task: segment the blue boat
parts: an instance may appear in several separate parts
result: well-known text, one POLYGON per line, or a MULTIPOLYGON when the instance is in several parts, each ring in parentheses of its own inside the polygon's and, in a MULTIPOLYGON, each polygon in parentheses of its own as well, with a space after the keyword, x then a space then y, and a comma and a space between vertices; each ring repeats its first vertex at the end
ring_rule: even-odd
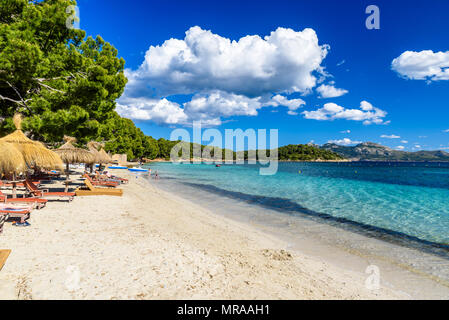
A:
POLYGON ((148 171, 147 169, 137 168, 129 168, 128 170, 132 172, 148 172, 148 171))
POLYGON ((107 168, 111 169, 128 169, 128 167, 124 166, 111 166, 107 168))

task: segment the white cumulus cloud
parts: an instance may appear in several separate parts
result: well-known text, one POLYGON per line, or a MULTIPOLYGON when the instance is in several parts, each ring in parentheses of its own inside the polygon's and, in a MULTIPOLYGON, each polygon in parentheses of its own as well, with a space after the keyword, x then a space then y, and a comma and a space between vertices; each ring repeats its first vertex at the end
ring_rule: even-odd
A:
POLYGON ((289 114, 296 114, 295 110, 303 106, 306 103, 301 99, 289 99, 285 96, 277 95, 269 99, 259 97, 253 98, 249 98, 243 95, 239 95, 216 90, 207 93, 194 95, 191 100, 181 105, 166 99, 136 98, 121 98, 120 102, 117 106, 117 112, 122 116, 136 120, 149 120, 161 124, 173 124, 188 125, 195 121, 201 121, 204 126, 216 126, 222 124, 222 118, 226 118, 234 116, 257 116, 259 109, 270 106, 274 107, 283 106, 287 107, 289 114))
POLYGON ((397 146, 396 149, 400 150, 404 150, 406 148, 403 146, 397 146))
POLYGON ((392 61, 392 69, 402 76, 409 79, 434 81, 441 80, 449 80, 449 51, 443 52, 434 52, 431 50, 424 50, 419 52, 411 51, 406 51, 392 61))
POLYGON ((289 109, 288 114, 292 115, 296 115, 299 114, 295 111, 305 105, 307 103, 303 100, 298 98, 299 99, 292 99, 290 100, 284 96, 280 95, 277 95, 273 97, 268 101, 263 104, 263 106, 270 106, 274 107, 283 106, 287 107, 289 109))
POLYGON ((321 98, 332 98, 339 97, 344 95, 349 92, 348 91, 344 89, 335 88, 333 85, 328 85, 322 84, 324 85, 319 86, 316 90, 319 94, 321 98))
POLYGON ((309 28, 299 31, 287 28, 278 28, 267 36, 249 35, 236 40, 232 40, 195 26, 186 31, 185 39, 170 39, 159 45, 150 47, 146 53, 144 61, 137 70, 125 69, 125 75, 129 78, 124 94, 118 101, 117 111, 124 117, 141 120, 150 120, 158 123, 187 125, 190 121, 200 120, 211 125, 220 125, 223 118, 235 116, 256 116, 260 108, 286 106, 289 115, 298 115, 297 110, 306 104, 303 99, 290 99, 285 96, 294 93, 306 94, 313 90, 319 81, 329 76, 321 65, 329 50, 329 45, 320 45, 315 31, 309 28), (171 101, 173 95, 192 96, 191 100, 181 105, 171 101))
POLYGON ((278 28, 263 38, 257 35, 250 35, 243 37, 237 41, 226 38, 196 26, 187 30, 185 39, 169 39, 159 46, 151 46, 146 53, 144 62, 136 71, 127 69, 126 74, 130 81, 127 86, 125 95, 130 96, 152 95, 162 97, 177 94, 191 94, 206 90, 218 90, 255 97, 267 94, 287 92, 309 92, 317 83, 316 75, 322 72, 323 68, 321 64, 328 52, 329 46, 319 44, 318 37, 313 29, 308 28, 301 31, 285 28, 278 28))
POLYGON ((375 107, 370 103, 366 101, 362 101, 360 107, 357 109, 347 109, 334 103, 330 103, 324 104, 323 108, 313 111, 304 111, 303 114, 306 119, 323 120, 332 120, 343 119, 357 121, 363 121, 364 125, 375 124, 386 124, 389 122, 384 122, 387 112, 375 107))
POLYGON ((390 139, 399 139, 402 137, 393 134, 391 135, 381 135, 381 138, 390 139))
POLYGON ((166 99, 153 99, 141 97, 142 98, 125 98, 120 99, 120 103, 117 103, 116 111, 122 116, 128 118, 136 120, 150 120, 159 124, 181 124, 186 123, 188 118, 184 111, 179 104, 169 101, 166 99))
POLYGON ((259 98, 249 98, 245 96, 218 91, 214 91, 207 94, 198 94, 193 97, 192 100, 184 104, 184 109, 186 113, 191 121, 196 121, 200 120, 204 123, 214 123, 221 124, 221 117, 242 116, 256 116, 262 105, 259 98))
POLYGON ((340 145, 344 145, 345 146, 359 144, 362 142, 360 141, 352 141, 351 139, 347 138, 342 138, 344 139, 333 140, 329 140, 328 143, 332 143, 340 145))

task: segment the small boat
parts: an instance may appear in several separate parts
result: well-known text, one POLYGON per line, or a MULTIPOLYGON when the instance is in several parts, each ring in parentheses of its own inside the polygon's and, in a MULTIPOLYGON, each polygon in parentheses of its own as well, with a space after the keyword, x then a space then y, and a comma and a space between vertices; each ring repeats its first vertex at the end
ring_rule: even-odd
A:
POLYGON ((216 167, 219 168, 222 166, 217 164, 216 167))
POLYGON ((108 169, 128 169, 128 167, 124 166, 112 166, 108 167, 108 169))
POLYGON ((150 171, 148 169, 138 168, 129 168, 128 170, 132 172, 146 172, 150 171))

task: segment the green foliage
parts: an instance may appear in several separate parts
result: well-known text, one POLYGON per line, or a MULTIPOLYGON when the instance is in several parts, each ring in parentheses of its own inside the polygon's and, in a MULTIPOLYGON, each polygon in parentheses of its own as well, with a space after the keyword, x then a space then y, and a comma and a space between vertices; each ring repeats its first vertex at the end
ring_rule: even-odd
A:
POLYGON ((159 151, 158 158, 169 159, 171 151, 174 146, 180 142, 178 141, 170 141, 163 138, 160 138, 157 142, 159 147, 159 151))
MULTIPOLYGON (((155 158, 170 158, 170 152, 179 141, 156 140, 145 135, 131 120, 122 118, 115 112, 116 100, 122 94, 127 81, 124 72, 125 61, 118 57, 118 52, 114 47, 99 36, 85 38, 85 31, 66 28, 66 21, 71 14, 66 12, 67 7, 77 3, 73 0, 46 0, 38 1, 16 0, 0 0, 0 137, 13 131, 12 116, 17 112, 23 113, 25 117, 23 127, 35 140, 40 140, 55 145, 59 144, 65 135, 76 137, 80 144, 84 144, 91 140, 106 141, 105 149, 114 153, 127 154, 128 159, 155 158)), ((288 146, 279 149, 280 160, 301 160, 330 159, 338 159, 337 154, 307 146, 288 146)), ((193 144, 189 144, 193 156, 193 144)), ((236 153, 232 152, 235 160, 236 153)))
MULTIPOLYGON (((344 158, 336 153, 328 150, 321 149, 315 146, 311 145, 303 145, 289 145, 282 147, 278 148, 278 160, 283 161, 305 161, 328 160, 343 160, 344 158)), ((240 159, 248 160, 249 158, 254 159, 254 156, 258 161, 260 152, 268 157, 270 156, 273 151, 271 150, 260 150, 249 152, 250 151, 237 152, 237 158, 240 159)))
MULTIPOLYGON (((85 39, 85 31, 66 28, 66 21, 70 14, 66 13, 67 7, 77 3, 71 0, 46 0, 42 1, 0 0, 0 111, 3 118, 11 118, 15 112, 22 112, 25 116, 24 127, 34 138, 51 143, 60 142, 64 135, 75 136, 81 143, 93 139, 100 140, 108 138, 101 135, 103 126, 115 118, 115 100, 122 94, 127 81, 124 75, 124 60, 117 57, 118 51, 99 36, 95 39, 89 37, 85 39)), ((9 133, 12 129, 11 120, 0 122, 0 136, 9 133)))
POLYGON ((320 149, 314 146, 310 145, 287 145, 289 146, 280 147, 278 150, 279 160, 305 161, 324 160, 340 160, 345 159, 332 151, 320 149))
POLYGON ((147 137, 149 136, 146 137, 147 141, 147 147, 145 151, 144 156, 149 159, 154 159, 160 156, 160 150, 159 145, 157 140, 152 137, 147 137))

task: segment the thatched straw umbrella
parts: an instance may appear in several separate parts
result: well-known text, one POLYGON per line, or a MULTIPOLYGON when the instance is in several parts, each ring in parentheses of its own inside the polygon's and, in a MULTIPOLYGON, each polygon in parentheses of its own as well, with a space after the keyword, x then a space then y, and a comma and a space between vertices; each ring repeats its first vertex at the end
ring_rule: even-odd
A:
POLYGON ((14 146, 10 144, 4 142, 0 142, 0 173, 3 175, 10 176, 14 174, 20 174, 26 172, 26 164, 24 159, 20 151, 14 146))
POLYGON ((72 143, 76 143, 76 138, 65 136, 64 138, 65 144, 55 151, 66 164, 66 185, 65 192, 69 191, 68 190, 70 172, 69 167, 70 164, 79 163, 93 163, 95 159, 94 155, 87 150, 79 148, 74 147, 72 143))
POLYGON ((62 170, 63 166, 63 163, 60 157, 55 153, 45 147, 42 143, 34 141, 26 137, 21 129, 22 117, 20 114, 16 114, 13 119, 14 123, 16 127, 16 131, 9 135, 0 139, 0 142, 6 142, 15 146, 22 154, 26 163, 30 167, 35 166, 44 169, 50 170, 57 169, 62 170))
POLYGON ((91 169, 91 174, 93 170, 93 165, 94 167, 95 163, 99 163, 101 161, 101 157, 98 150, 99 143, 95 141, 90 141, 87 145, 88 148, 90 153, 94 156, 94 159, 90 167, 91 169))
POLYGON ((27 168, 26 163, 21 153, 14 145, 4 142, 0 142, 0 175, 5 176, 12 177, 13 181, 13 197, 15 198, 17 194, 16 189, 16 176, 25 173, 27 168))
POLYGON ((104 164, 110 163, 112 162, 112 158, 107 154, 103 148, 99 151, 99 152, 102 158, 102 163, 106 163, 104 164))
POLYGON ((89 149, 90 152, 95 156, 95 160, 94 162, 99 164, 100 168, 102 164, 103 164, 112 162, 112 158, 105 152, 103 148, 99 151, 98 150, 99 147, 105 146, 101 143, 94 141, 90 141, 87 145, 89 149))

